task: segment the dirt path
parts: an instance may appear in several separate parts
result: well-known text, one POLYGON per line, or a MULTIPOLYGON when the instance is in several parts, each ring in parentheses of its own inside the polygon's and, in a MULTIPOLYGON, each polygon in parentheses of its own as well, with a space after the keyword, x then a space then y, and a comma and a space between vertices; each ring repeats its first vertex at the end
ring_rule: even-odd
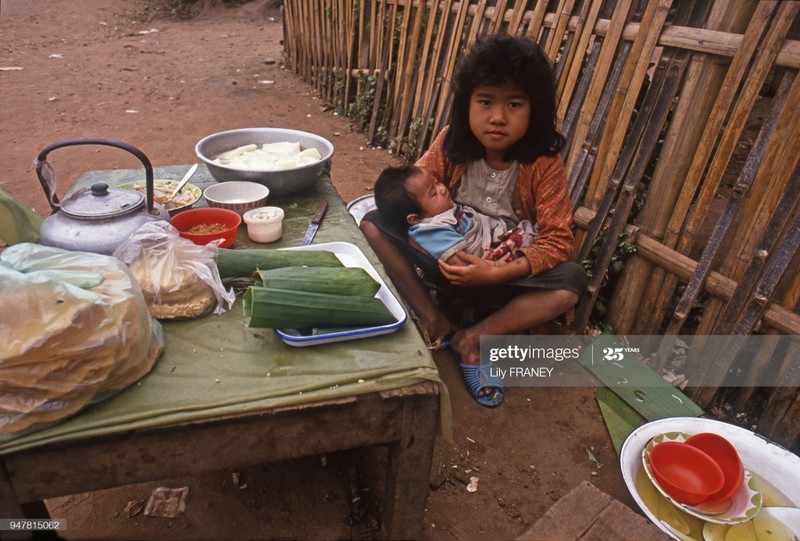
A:
MULTIPOLYGON (((305 83, 281 67, 281 15, 258 0, 236 8, 206 12, 190 20, 165 19, 157 1, 133 0, 3 0, 0 6, 0 132, 0 187, 45 215, 47 206, 30 162, 45 145, 70 137, 93 136, 121 139, 142 149, 156 166, 194 163, 194 143, 209 133, 231 128, 268 125, 313 131, 331 140, 336 148, 332 171, 334 183, 346 202, 366 193, 380 169, 398 161, 386 151, 367 147, 362 134, 351 132, 346 120, 327 111, 305 83)), ((511 389, 503 406, 496 410, 481 408, 468 397, 454 364, 445 352, 435 356, 451 394, 456 441, 437 443, 424 522, 426 540, 509 539, 521 533, 561 496, 585 479, 627 504, 631 503, 591 389, 511 389), (465 490, 470 477, 480 478, 477 493, 465 490)), ((327 539, 375 537, 373 505, 355 521, 352 500, 354 490, 370 503, 381 495, 381 450, 365 450, 254 467, 243 471, 224 470, 204 476, 171 480, 49 500, 52 515, 69 519, 68 539, 327 539), (146 517, 136 510, 156 486, 189 486, 191 490, 185 515, 175 520, 146 517)), ((49 158, 58 174, 60 194, 87 170, 138 167, 134 158, 111 148, 60 150, 49 158)))

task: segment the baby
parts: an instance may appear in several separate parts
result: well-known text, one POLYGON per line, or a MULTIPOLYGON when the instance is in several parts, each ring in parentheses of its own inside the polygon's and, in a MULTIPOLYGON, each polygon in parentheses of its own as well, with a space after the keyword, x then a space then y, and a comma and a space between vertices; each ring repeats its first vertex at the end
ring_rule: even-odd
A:
POLYGON ((440 183, 427 171, 415 166, 387 167, 379 176, 374 188, 376 206, 383 217, 398 230, 408 226, 408 234, 413 241, 435 258, 451 263, 450 259, 459 250, 488 260, 507 261, 515 258, 518 249, 530 243, 533 227, 522 223, 509 230, 505 221, 482 214, 471 208, 454 202, 446 186, 440 183))

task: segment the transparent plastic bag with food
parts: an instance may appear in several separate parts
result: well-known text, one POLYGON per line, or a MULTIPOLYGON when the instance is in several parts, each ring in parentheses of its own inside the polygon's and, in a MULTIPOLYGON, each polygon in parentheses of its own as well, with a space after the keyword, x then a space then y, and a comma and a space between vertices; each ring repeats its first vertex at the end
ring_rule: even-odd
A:
POLYGON ((19 243, 0 252, 0 398, 0 442, 55 423, 77 412, 87 405, 104 399, 132 384, 150 371, 165 343, 162 326, 148 312, 141 290, 126 266, 115 258, 106 255, 71 251, 29 243, 19 243))
POLYGON ((180 236, 177 230, 166 221, 146 223, 116 249, 113 255, 128 265, 134 276, 141 286, 151 315, 159 319, 194 318, 211 312, 222 313, 233 304, 235 297, 233 290, 226 290, 221 281, 215 261, 217 246, 222 240, 212 242, 204 246, 198 245, 180 236))

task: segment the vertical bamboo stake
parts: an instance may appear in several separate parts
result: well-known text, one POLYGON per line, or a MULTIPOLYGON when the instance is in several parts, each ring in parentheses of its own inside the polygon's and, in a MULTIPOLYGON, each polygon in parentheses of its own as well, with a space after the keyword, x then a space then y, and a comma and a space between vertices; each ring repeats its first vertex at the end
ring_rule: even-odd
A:
POLYGON ((427 74, 422 99, 422 113, 424 120, 424 126, 416 142, 416 148, 420 151, 425 148, 430 134, 430 128, 434 121, 434 112, 433 107, 441 87, 443 77, 449 76, 449 74, 443 74, 443 60, 446 50, 444 43, 445 36, 450 35, 452 40, 453 36, 448 31, 453 0, 446 0, 443 4, 435 3, 436 8, 431 10, 432 14, 429 23, 431 29, 439 28, 431 52, 431 60, 427 74), (436 24, 436 12, 441 11, 436 24))
POLYGON ((587 0, 583 5, 589 8, 588 13, 581 12, 575 32, 576 40, 566 61, 568 68, 565 76, 560 78, 557 91, 559 98, 557 117, 561 122, 565 117, 572 93, 586 56, 593 29, 599 13, 602 2, 587 0))
MULTIPOLYGON (((682 59, 676 62, 668 61, 665 68, 657 71, 653 83, 649 89, 639 114, 631 130, 631 135, 618 164, 618 171, 609 183, 608 204, 603 206, 609 209, 618 184, 624 179, 620 195, 616 205, 610 225, 593 267, 592 278, 585 294, 581 300, 575 315, 575 328, 581 330, 585 328, 617 245, 617 239, 623 231, 628 219, 639 184, 650 156, 655 148, 661 131, 685 68, 685 61, 682 59)), ((604 215, 597 215, 592 226, 595 233, 599 231, 604 215)), ((584 246, 591 244, 593 238, 591 233, 584 246)), ((589 254, 584 253, 581 259, 589 254)))
MULTIPOLYGON (((368 138, 371 143, 375 143, 375 140, 378 126, 383 123, 383 119, 379 119, 379 115, 380 107, 383 102, 383 92, 388 80, 389 58, 391 47, 383 43, 386 39, 391 40, 392 31, 392 27, 391 23, 387 24, 386 19, 386 2, 381 2, 381 15, 379 18, 380 23, 379 40, 380 45, 377 50, 381 53, 380 63, 378 76, 376 79, 376 91, 374 97, 372 113, 368 133, 368 138), (389 36, 387 39, 384 36, 389 36)), ((394 20, 393 15, 389 20, 394 20)))
MULTIPOLYGON (((751 19, 738 50, 731 64, 715 104, 704 130, 703 137, 694 153, 692 162, 682 189, 666 228, 663 243, 672 248, 678 245, 684 222, 690 211, 690 206, 694 204, 696 191, 701 182, 708 161, 714 150, 716 141, 728 112, 732 104, 740 83, 746 74, 748 65, 755 52, 763 31, 775 10, 775 2, 760 2, 751 19)), ((674 277, 667 276, 660 285, 653 301, 652 313, 662 313, 672 297, 677 281, 674 277)))
POLYGON ((601 51, 590 84, 585 105, 579 117, 573 137, 573 143, 568 154, 564 159, 568 170, 572 168, 582 143, 585 139, 595 111, 603 91, 603 86, 609 72, 618 47, 631 5, 632 0, 619 0, 615 6, 608 32, 603 40, 601 51))
POLYGON ((412 0, 406 0, 403 6, 403 20, 399 39, 398 50, 398 55, 396 61, 395 77, 391 100, 392 104, 389 133, 390 138, 394 138, 398 133, 398 127, 401 111, 401 105, 403 98, 403 88, 407 74, 406 66, 408 61, 407 57, 413 54, 408 38, 408 30, 410 26, 411 15, 413 10, 413 4, 412 0))
MULTIPOLYGON (((770 120, 762 129, 743 169, 733 188, 733 193, 714 229, 696 270, 685 290, 666 330, 666 334, 678 334, 694 303, 701 287, 706 278, 717 255, 723 238, 730 224, 744 194, 749 188, 755 176, 759 165, 763 159, 769 141, 769 137, 774 129, 777 122, 777 114, 771 116, 770 120)), ((735 124, 731 129, 730 133, 735 130, 735 124)), ((738 102, 743 105, 745 100, 738 102)))
MULTIPOLYGON (((800 214, 795 213, 794 218, 786 234, 764 272, 763 278, 757 287, 755 293, 746 306, 733 332, 733 336, 743 336, 762 315, 779 279, 783 274, 792 256, 800 246, 800 214)), ((712 379, 726 373, 732 361, 741 349, 742 345, 739 341, 728 341, 729 346, 724 347, 716 356, 706 377, 712 379)), ((707 386, 699 390, 696 397, 701 403, 709 401, 715 392, 715 388, 707 386)), ((795 368, 785 362, 787 369, 791 370, 795 368)))
POLYGON ((508 35, 517 36, 521 27, 526 10, 525 10, 527 2, 523 1, 518 1, 514 6, 508 28, 508 35))
POLYGON ((468 12, 468 4, 467 0, 462 0, 459 9, 454 26, 453 37, 450 41, 449 46, 450 47, 446 65, 444 71, 444 76, 442 88, 439 94, 439 104, 437 108, 436 120, 434 124, 434 135, 443 129, 443 123, 446 115, 449 111, 447 105, 450 95, 450 89, 454 70, 459 53, 462 49, 461 39, 468 12))
MULTIPOLYGON (((708 118, 714 106, 716 96, 725 76, 725 68, 709 55, 700 55, 695 53, 692 58, 675 112, 648 190, 648 194, 638 220, 643 232, 660 242, 663 238, 677 201, 686 188, 674 179, 687 177, 693 156, 702 140, 704 124, 699 120, 708 118)), ((622 278, 615 291, 607 317, 609 324, 621 334, 655 334, 663 317, 664 307, 659 308, 656 302, 666 273, 643 258, 634 257, 626 264, 622 278)), ((753 14, 755 4, 736 4, 728 2, 715 2, 709 15, 708 28, 728 32, 743 32, 753 14)), ((701 15, 689 23, 695 26, 700 25, 701 15)))
POLYGON ((626 133, 628 124, 633 112, 638 93, 648 69, 657 41, 667 17, 672 0, 660 0, 647 4, 640 30, 633 44, 626 67, 622 75, 617 95, 612 103, 604 134, 598 150, 598 162, 588 184, 585 204, 590 208, 596 208, 600 186, 612 173, 616 163, 615 157, 618 153, 626 133))
POLYGON ((501 31, 503 23, 505 18, 506 10, 507 0, 499 0, 494 8, 494 24, 490 31, 491 34, 495 34, 501 31))
POLYGON ((548 6, 548 0, 536 0, 537 2, 533 11, 526 34, 529 38, 535 41, 539 41, 547 6, 548 6))
POLYGON ((556 11, 556 19, 552 30, 548 36, 547 42, 544 48, 547 55, 551 60, 551 62, 555 62, 558 56, 575 1, 576 0, 560 0, 559 4, 556 11))
MULTIPOLYGON (((795 142, 800 135, 797 131, 800 123, 800 96, 797 95, 798 79, 795 73, 783 78, 773 102, 771 114, 775 114, 777 104, 789 101, 784 110, 789 112, 778 119, 770 145, 747 197, 744 202, 740 220, 731 238, 738 239, 727 252, 719 270, 723 274, 739 281, 753 254, 757 252, 756 247, 777 207, 785 196, 794 169, 800 156, 793 147, 795 142), (790 78, 794 78, 793 96, 786 97, 790 91, 790 78)), ((716 299, 710 299, 703 313, 697 332, 703 334, 719 334, 720 316, 724 305, 716 299)))
MULTIPOLYGON (((397 134, 403 140, 409 124, 411 112, 416 94, 411 92, 415 82, 419 80, 418 76, 425 66, 425 57, 418 57, 417 52, 421 48, 417 45, 421 34, 423 18, 425 13, 425 3, 420 3, 416 10, 416 14, 410 39, 408 45, 409 54, 407 60, 405 68, 405 82, 402 92, 402 97, 400 109, 400 114, 397 134)), ((402 151, 402 142, 399 147, 402 151)), ((427 51, 427 46, 422 49, 427 51)))

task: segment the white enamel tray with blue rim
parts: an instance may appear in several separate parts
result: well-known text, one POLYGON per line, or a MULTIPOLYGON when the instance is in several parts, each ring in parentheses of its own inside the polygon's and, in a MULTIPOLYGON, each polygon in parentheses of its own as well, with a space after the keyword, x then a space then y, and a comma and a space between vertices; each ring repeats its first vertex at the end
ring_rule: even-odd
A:
POLYGON ((397 321, 391 324, 326 331, 325 329, 315 330, 309 334, 293 329, 275 329, 275 333, 288 345, 300 347, 318 345, 370 337, 394 332, 404 325, 407 320, 407 314, 404 308, 360 249, 351 243, 341 242, 333 242, 286 248, 285 250, 326 251, 333 252, 345 267, 360 267, 370 274, 381 286, 375 297, 382 301, 397 321))
POLYGON ((625 441, 620 452, 620 463, 622 475, 627 487, 635 501, 648 518, 664 532, 679 540, 694 539, 673 530, 660 519, 647 505, 637 489, 635 482, 638 473, 644 470, 642 456, 645 448, 654 437, 668 433, 682 433, 691 435, 703 432, 713 432, 729 440, 738 452, 744 466, 762 481, 762 490, 767 483, 784 498, 791 507, 800 507, 800 458, 783 447, 751 431, 720 421, 691 417, 675 417, 654 421, 643 425, 632 432, 625 441))

